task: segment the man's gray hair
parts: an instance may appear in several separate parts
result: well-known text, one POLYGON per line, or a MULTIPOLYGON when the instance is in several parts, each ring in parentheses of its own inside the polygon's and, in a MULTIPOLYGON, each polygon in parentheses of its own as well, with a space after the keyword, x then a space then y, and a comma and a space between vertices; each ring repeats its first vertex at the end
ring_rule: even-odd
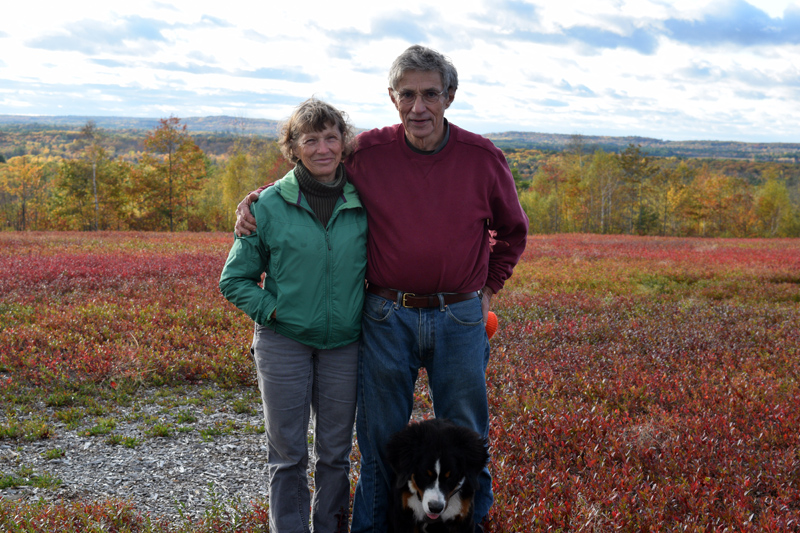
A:
POLYGON ((396 89, 400 80, 407 71, 434 71, 440 73, 445 91, 456 90, 458 86, 458 77, 456 68, 449 59, 437 51, 420 45, 412 45, 396 58, 389 71, 389 84, 392 89, 396 89))

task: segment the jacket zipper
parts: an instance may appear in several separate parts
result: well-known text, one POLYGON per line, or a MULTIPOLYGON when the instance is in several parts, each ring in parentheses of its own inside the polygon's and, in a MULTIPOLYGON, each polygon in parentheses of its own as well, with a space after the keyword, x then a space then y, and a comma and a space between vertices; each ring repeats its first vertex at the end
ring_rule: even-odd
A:
POLYGON ((325 237, 327 250, 326 259, 326 289, 328 293, 328 297, 326 300, 326 312, 327 318, 326 322, 325 345, 327 346, 330 339, 331 331, 332 309, 331 311, 332 299, 332 265, 332 249, 330 239, 330 234, 327 228, 325 230, 325 237))
POLYGON ((318 218, 312 209, 304 207, 298 201, 297 205, 310 213, 310 214, 324 230, 326 247, 325 282, 325 295, 326 321, 323 345, 327 346, 330 340, 331 331, 332 313, 331 307, 332 301, 332 271, 332 256, 332 248, 329 229, 335 218, 345 206, 341 205, 333 211, 328 222, 328 227, 322 226, 322 222, 318 218))

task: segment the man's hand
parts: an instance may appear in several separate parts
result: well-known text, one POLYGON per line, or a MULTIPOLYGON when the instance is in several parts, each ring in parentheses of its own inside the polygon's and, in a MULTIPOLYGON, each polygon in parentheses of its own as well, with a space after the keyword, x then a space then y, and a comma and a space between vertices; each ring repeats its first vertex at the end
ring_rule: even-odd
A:
POLYGON ((240 237, 249 235, 256 230, 256 221, 250 210, 251 203, 257 200, 259 196, 258 192, 255 191, 248 194, 238 205, 236 209, 236 213, 235 234, 240 237))
POLYGON ((488 314, 490 310, 491 299, 494 293, 493 293, 492 289, 486 286, 482 290, 482 297, 481 302, 483 318, 483 324, 486 325, 488 318, 488 314))

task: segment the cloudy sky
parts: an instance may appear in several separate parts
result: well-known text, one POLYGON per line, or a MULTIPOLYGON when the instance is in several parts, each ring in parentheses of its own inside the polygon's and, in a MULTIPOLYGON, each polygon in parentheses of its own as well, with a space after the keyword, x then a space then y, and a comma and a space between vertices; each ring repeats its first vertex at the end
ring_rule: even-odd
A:
POLYGON ((347 111, 358 128, 387 125, 399 119, 386 94, 388 66, 410 44, 421 43, 450 56, 459 71, 460 86, 447 118, 480 134, 513 130, 590 135, 639 135, 668 140, 734 140, 756 142, 800 142, 800 0, 459 0, 380 2, 373 0, 282 0, 102 1, 54 2, 50 0, 20 0, 4 7, 0 27, 0 114, 177 117, 223 115, 251 118, 283 119, 298 102, 315 95, 347 111))

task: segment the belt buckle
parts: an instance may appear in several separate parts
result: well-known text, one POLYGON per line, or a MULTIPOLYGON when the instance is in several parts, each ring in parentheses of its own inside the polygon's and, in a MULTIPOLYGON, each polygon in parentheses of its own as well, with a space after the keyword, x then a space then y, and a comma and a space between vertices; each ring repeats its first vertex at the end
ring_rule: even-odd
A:
POLYGON ((408 308, 412 306, 408 305, 407 306, 406 299, 408 297, 414 297, 417 295, 413 293, 403 293, 402 301, 401 304, 404 308, 408 308))

